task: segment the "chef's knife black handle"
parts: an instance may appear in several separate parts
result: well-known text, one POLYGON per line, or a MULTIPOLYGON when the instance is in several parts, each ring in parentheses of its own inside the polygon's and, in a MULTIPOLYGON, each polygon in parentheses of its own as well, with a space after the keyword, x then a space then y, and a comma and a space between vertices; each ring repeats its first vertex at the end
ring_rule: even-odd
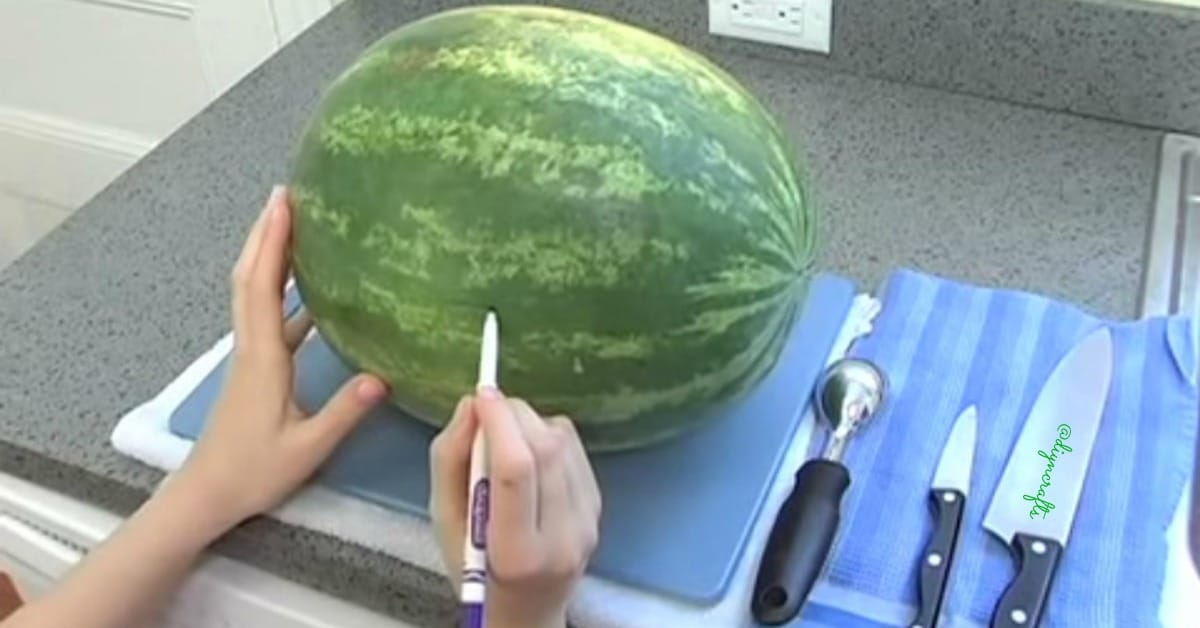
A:
POLYGON ((930 494, 934 514, 936 519, 935 530, 921 558, 919 589, 920 604, 916 618, 911 624, 912 628, 937 628, 946 589, 946 583, 950 572, 965 505, 965 496, 961 491, 950 489, 942 490, 934 489, 930 494))
POLYGON ((1025 628, 1039 626, 1063 550, 1062 545, 1051 539, 1017 532, 1013 542, 1018 561, 1018 568, 1016 576, 999 601, 992 620, 991 628, 1025 628))
POLYGON ((797 471, 793 490, 781 507, 767 542, 752 595, 751 606, 754 619, 762 624, 775 625, 786 623, 796 616, 807 598, 825 563, 839 524, 841 501, 850 482, 848 470, 840 463, 822 459, 815 459, 807 462, 797 471))

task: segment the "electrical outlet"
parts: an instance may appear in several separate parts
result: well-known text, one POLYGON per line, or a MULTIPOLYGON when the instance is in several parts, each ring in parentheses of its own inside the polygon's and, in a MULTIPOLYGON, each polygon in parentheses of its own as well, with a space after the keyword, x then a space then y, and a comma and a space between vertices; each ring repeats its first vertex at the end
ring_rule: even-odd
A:
POLYGON ((709 0, 710 33, 829 54, 832 25, 832 0, 709 0))

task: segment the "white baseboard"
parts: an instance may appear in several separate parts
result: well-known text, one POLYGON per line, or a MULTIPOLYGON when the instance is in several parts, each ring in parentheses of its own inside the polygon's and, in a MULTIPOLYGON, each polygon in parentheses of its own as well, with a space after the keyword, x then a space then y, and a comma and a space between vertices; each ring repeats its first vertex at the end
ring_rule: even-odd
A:
POLYGON ((0 106, 0 186, 22 195, 69 208, 75 208, 84 203, 154 146, 157 140, 122 130, 30 111, 0 106))
POLYGON ((188 0, 80 0, 96 4, 106 5, 121 9, 138 11, 149 14, 189 20, 196 9, 196 3, 188 0))

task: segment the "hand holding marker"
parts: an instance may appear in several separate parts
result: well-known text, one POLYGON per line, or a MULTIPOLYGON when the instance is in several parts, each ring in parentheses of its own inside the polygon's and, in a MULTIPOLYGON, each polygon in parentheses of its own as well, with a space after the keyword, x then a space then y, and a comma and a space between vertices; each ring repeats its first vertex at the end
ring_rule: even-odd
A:
POLYGON ((447 565, 462 573, 460 596, 464 628, 542 628, 563 628, 567 623, 567 604, 597 545, 602 504, 599 489, 583 445, 571 420, 564 416, 543 417, 523 399, 505 396, 496 386, 499 345, 499 324, 496 312, 489 312, 484 322, 477 393, 460 401, 453 418, 431 444, 433 475, 431 513, 447 565))

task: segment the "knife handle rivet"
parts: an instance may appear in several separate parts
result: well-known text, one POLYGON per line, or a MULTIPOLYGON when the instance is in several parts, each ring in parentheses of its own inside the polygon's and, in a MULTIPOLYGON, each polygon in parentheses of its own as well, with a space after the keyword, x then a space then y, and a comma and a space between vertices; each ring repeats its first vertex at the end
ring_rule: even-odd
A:
POLYGON ((1040 541, 1033 541, 1030 546, 1031 550, 1036 554, 1040 555, 1043 554, 1047 551, 1047 547, 1044 542, 1040 541))
POLYGON ((956 499, 956 495, 952 492, 945 492, 943 495, 943 501, 949 503, 953 503, 956 499))
POLYGON ((929 554, 927 558, 928 564, 933 567, 938 567, 942 562, 942 556, 938 553, 934 552, 929 554))
POLYGON ((1026 623, 1028 619, 1026 612, 1021 609, 1015 609, 1010 613, 1010 617, 1015 624, 1022 625, 1026 623))

